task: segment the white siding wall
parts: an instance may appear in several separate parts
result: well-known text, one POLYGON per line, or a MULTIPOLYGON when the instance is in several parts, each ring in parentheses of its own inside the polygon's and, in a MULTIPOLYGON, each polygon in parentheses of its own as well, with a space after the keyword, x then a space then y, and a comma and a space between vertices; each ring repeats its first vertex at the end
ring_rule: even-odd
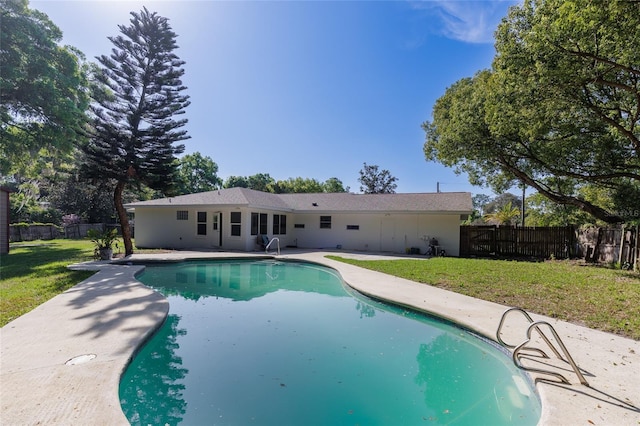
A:
POLYGON ((153 208, 137 207, 135 211, 135 243, 137 247, 148 248, 169 248, 182 249, 194 247, 199 247, 196 243, 195 213, 195 209, 183 209, 189 211, 189 220, 176 220, 177 210, 183 210, 175 208, 153 208))
POLYGON ((405 253, 407 249, 414 247, 419 248, 421 253, 425 253, 427 246, 422 237, 437 238, 441 247, 446 250, 448 255, 459 256, 459 243, 460 221, 459 215, 395 214, 287 214, 286 235, 273 235, 273 214, 285 214, 267 210, 241 208, 216 210, 204 208, 159 208, 137 207, 135 214, 135 241, 137 247, 188 249, 209 249, 220 248, 224 250, 254 251, 259 249, 255 235, 251 235, 251 213, 267 213, 267 234, 270 238, 279 237, 281 249, 289 245, 301 248, 341 248, 347 250, 405 253), (241 236, 231 236, 231 211, 240 211, 242 215, 241 236), (197 211, 207 211, 207 236, 197 236, 197 211), (219 236, 213 230, 213 214, 222 213, 222 221, 219 225, 222 233, 222 247, 219 246, 219 236), (331 216, 331 229, 320 229, 320 215, 331 216), (187 210, 189 216, 188 220, 176 220, 177 210, 187 210), (359 229, 346 229, 353 224, 359 229), (296 228, 295 224, 304 225, 304 228, 296 228))
MULTIPOLYGON (((220 248, 226 250, 254 251, 260 248, 256 243, 256 236, 251 234, 251 212, 267 213, 268 235, 271 239, 273 236, 280 238, 280 247, 283 248, 291 243, 292 222, 291 215, 287 214, 287 221, 286 234, 282 235, 273 235, 273 212, 264 210, 240 208, 216 210, 205 207, 187 208, 159 207, 136 207, 135 214, 135 242, 137 247, 146 248, 203 249, 213 249, 220 248), (241 212, 241 236, 231 236, 231 212, 241 212), (207 212, 206 222, 207 236, 197 235, 197 212, 207 212), (213 230, 213 216, 222 213, 222 220, 218 224, 218 231, 213 230), (179 210, 188 212, 188 220, 177 220, 177 214, 179 210), (222 232, 222 244, 220 247, 220 238, 218 232, 222 232)), ((275 214, 285 214, 280 211, 275 214)))
POLYGON ((320 214, 294 214, 292 228, 298 247, 303 248, 335 248, 339 246, 343 249, 350 250, 375 251, 403 253, 409 248, 416 247, 425 252, 427 245, 421 238, 425 236, 437 238, 441 246, 446 250, 448 255, 459 256, 459 234, 460 222, 459 215, 440 215, 406 214, 387 215, 383 214, 328 214, 331 218, 331 229, 320 229, 320 214), (360 228, 356 230, 348 230, 347 225, 355 225, 360 228), (304 225, 304 228, 295 228, 295 224, 304 225))

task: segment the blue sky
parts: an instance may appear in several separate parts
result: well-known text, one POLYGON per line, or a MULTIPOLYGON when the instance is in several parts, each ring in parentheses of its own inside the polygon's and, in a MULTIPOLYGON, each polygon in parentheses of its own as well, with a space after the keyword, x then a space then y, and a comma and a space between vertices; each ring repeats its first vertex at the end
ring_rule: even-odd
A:
POLYGON ((112 45, 106 37, 119 35, 117 25, 129 23, 129 11, 140 11, 143 6, 168 18, 180 46, 176 53, 186 62, 184 80, 192 102, 187 111, 189 140, 185 141, 186 153, 199 152, 218 163, 220 178, 267 173, 278 181, 293 177, 314 178, 322 182, 335 176, 354 192, 360 192, 359 173, 365 163, 389 170, 398 180, 397 192, 435 192, 439 181, 441 190, 492 194, 490 190, 469 185, 466 175, 456 175, 452 169, 425 160, 422 150, 424 135, 420 125, 431 118, 432 106, 451 84, 490 66, 494 56, 493 31, 515 1, 238 1, 69 1, 42 0, 30 2, 30 7, 44 12, 64 33, 63 43, 77 47, 90 59, 110 52, 112 45))

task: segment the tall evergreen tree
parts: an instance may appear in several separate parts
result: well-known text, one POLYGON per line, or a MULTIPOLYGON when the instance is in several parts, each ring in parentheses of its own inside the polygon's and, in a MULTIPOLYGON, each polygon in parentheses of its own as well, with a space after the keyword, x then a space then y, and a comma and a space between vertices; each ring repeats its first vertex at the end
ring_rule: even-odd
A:
POLYGON ((139 13, 131 12, 130 26, 119 25, 121 35, 108 38, 115 45, 110 55, 97 57, 101 67, 96 77, 97 83, 93 94, 94 102, 91 108, 93 119, 90 142, 83 147, 85 154, 83 170, 85 176, 94 180, 109 179, 115 180, 114 201, 121 226, 126 256, 133 253, 129 223, 123 203, 123 193, 127 185, 144 184, 155 190, 170 192, 174 184, 178 162, 175 156, 184 151, 184 145, 175 143, 189 138, 186 131, 180 129, 187 123, 186 119, 176 120, 173 116, 183 114, 189 103, 189 96, 180 93, 187 88, 181 82, 184 62, 173 52, 176 48, 176 35, 172 30, 167 19, 149 11, 145 8, 139 13))

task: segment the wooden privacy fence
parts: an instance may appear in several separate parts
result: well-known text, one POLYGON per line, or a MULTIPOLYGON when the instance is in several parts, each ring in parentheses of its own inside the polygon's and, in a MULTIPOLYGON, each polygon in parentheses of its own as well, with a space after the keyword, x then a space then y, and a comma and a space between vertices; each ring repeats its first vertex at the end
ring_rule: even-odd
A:
POLYGON ((615 228, 609 228, 591 227, 578 230, 578 245, 579 251, 576 256, 581 257, 590 262, 616 263, 627 269, 636 269, 640 255, 639 237, 640 227, 636 226, 627 227, 623 226, 615 228))
POLYGON ((562 227, 516 227, 494 226, 460 226, 460 257, 494 257, 517 258, 566 258, 576 256, 576 240, 575 231, 572 226, 562 227))

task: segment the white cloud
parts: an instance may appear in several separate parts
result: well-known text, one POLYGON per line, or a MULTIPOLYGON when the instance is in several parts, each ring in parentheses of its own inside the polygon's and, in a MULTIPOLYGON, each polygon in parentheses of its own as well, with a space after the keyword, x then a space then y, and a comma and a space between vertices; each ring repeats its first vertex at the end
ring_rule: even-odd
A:
POLYGON ((495 31, 502 18, 506 16, 509 7, 519 2, 506 0, 500 1, 479 0, 475 1, 471 0, 460 1, 454 0, 429 0, 427 1, 412 1, 411 4, 414 9, 420 10, 438 18, 439 26, 430 29, 439 34, 452 39, 472 43, 493 43, 495 31))

